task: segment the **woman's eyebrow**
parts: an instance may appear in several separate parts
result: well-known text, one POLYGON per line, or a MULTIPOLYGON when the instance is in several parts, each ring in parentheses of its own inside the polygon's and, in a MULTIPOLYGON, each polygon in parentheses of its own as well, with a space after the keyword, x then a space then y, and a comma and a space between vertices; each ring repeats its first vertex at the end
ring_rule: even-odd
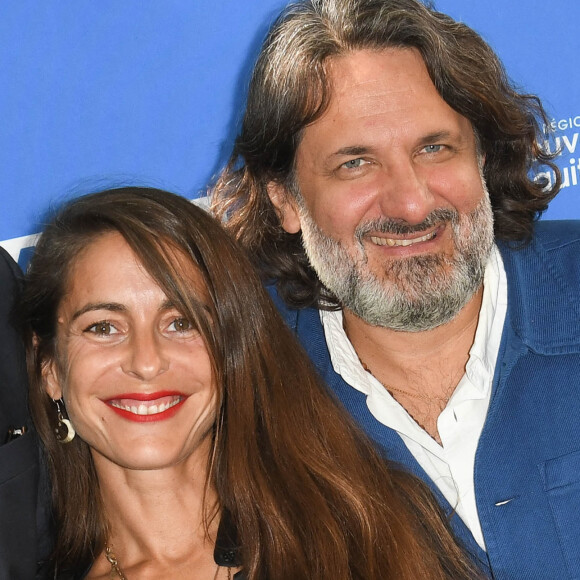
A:
POLYGON ((113 312, 124 312, 128 309, 124 305, 117 303, 112 303, 108 302, 106 303, 88 303, 74 313, 71 320, 73 321, 82 315, 88 312, 101 310, 105 310, 113 312))

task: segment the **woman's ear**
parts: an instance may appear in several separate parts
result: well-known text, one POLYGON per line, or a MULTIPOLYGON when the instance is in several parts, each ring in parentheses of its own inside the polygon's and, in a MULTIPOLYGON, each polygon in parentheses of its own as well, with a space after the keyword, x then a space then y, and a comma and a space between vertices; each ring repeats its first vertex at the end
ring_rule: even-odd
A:
POLYGON ((277 182, 272 181, 267 184, 268 194, 272 203, 276 209, 282 226, 285 231, 292 234, 297 233, 301 230, 301 226, 297 202, 287 191, 285 187, 277 182))
POLYGON ((58 376, 57 365, 55 360, 43 362, 42 370, 42 374, 45 391, 53 400, 58 400, 62 398, 62 390, 60 381, 58 376))

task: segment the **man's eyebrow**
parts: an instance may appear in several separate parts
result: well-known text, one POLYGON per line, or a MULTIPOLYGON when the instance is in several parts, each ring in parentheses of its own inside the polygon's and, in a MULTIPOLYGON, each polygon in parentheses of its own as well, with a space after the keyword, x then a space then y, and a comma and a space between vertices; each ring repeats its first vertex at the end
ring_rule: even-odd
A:
MULTIPOLYGON (((363 155, 368 153, 372 153, 376 150, 371 146, 357 145, 343 147, 334 152, 329 155, 329 158, 340 156, 350 156, 363 155)), ((427 143, 432 143, 439 140, 452 138, 458 136, 454 133, 446 130, 432 132, 421 137, 419 140, 420 144, 427 143)))
POLYGON ((457 137, 455 133, 452 133, 448 131, 437 131, 424 136, 419 139, 419 144, 430 144, 441 140, 445 140, 450 138, 457 137))
MULTIPOLYGON (((327 159, 330 160, 336 157, 347 156, 355 156, 364 155, 375 151, 374 147, 359 145, 355 145, 353 146, 349 146, 343 147, 331 153, 327 159)), ((446 139, 455 138, 463 140, 462 136, 446 130, 442 130, 427 134, 419 139, 419 144, 427 144, 446 139)))
POLYGON ((363 155, 368 153, 372 151, 372 148, 365 146, 348 146, 339 149, 331 154, 330 157, 345 156, 363 155))
POLYGON ((84 314, 88 312, 102 310, 107 310, 113 312, 124 312, 127 310, 125 306, 121 304, 117 303, 88 303, 74 313, 71 320, 73 321, 84 314))

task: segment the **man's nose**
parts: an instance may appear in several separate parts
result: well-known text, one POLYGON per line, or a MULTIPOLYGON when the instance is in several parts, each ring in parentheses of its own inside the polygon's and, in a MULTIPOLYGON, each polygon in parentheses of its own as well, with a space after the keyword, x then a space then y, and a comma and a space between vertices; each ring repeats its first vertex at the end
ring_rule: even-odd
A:
POLYGON ((420 224, 436 207, 436 201, 421 170, 414 164, 412 159, 404 159, 390 164, 384 168, 378 200, 382 215, 389 218, 403 221, 411 225, 420 224))

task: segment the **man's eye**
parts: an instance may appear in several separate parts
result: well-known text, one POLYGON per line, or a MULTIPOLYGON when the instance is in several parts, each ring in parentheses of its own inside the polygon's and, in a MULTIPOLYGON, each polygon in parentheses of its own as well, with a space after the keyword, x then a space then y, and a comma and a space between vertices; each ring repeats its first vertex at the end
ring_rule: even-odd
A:
POLYGON ((361 158, 357 158, 348 161, 342 164, 342 168, 343 167, 347 169, 353 169, 358 168, 367 163, 368 162, 361 158))
POLYGON ((443 145, 436 144, 432 144, 424 147, 424 151, 427 153, 436 153, 442 150, 443 149, 443 145))
POLYGON ((179 317, 175 319, 168 327, 170 331, 181 332, 185 332, 189 331, 193 329, 193 325, 188 319, 179 317))
POLYGON ((85 332, 93 333, 99 336, 107 336, 117 334, 118 330, 108 321, 101 321, 91 325, 85 329, 85 332))

